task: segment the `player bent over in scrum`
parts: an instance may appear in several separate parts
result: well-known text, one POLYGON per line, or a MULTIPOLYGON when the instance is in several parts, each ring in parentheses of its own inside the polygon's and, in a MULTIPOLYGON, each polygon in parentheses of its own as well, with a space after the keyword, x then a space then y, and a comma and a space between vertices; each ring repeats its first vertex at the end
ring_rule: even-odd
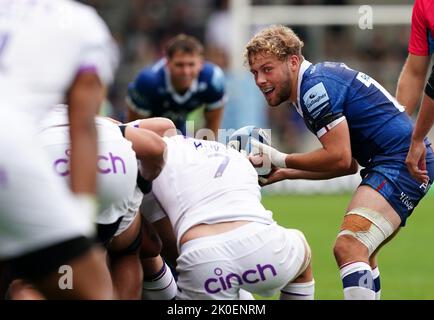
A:
MULTIPOLYGON (((97 118, 96 123, 99 129, 99 160, 98 189, 100 193, 100 198, 102 203, 109 201, 113 204, 101 212, 97 217, 99 241, 106 245, 111 263, 112 278, 119 298, 124 299, 140 299, 142 292, 142 269, 139 257, 139 249, 143 240, 142 235, 148 235, 143 231, 137 211, 143 196, 142 192, 147 193, 146 189, 150 190, 150 184, 146 181, 152 181, 161 170, 165 145, 162 139, 155 133, 132 126, 123 126, 110 119, 97 118), (139 161, 139 175, 136 163, 136 156, 139 161), (110 241, 114 234, 115 238, 110 241)), ((53 144, 53 132, 45 134, 53 144)), ((151 129, 158 120, 154 120, 152 124, 148 124, 151 129)), ((58 119, 53 122, 58 124, 62 121, 58 119)), ((58 130, 53 126, 52 131, 58 130)))
MULTIPOLYGON (((142 213, 157 210, 162 210, 158 204, 150 191, 151 184, 146 181, 142 181, 142 185, 147 184, 141 189, 148 189, 143 191, 144 195, 143 200, 140 206, 140 211, 142 214, 142 242, 140 250, 140 255, 143 271, 142 299, 147 300, 171 300, 175 298, 177 290, 176 282, 172 273, 176 264, 175 262, 178 255, 171 225, 164 219, 159 220, 151 224, 148 216, 142 213), (166 262, 170 263, 170 268, 166 262), (152 201, 147 200, 152 198, 152 201)), ((176 135, 178 131, 172 121, 166 118, 158 117, 133 121, 125 125, 127 126, 150 130, 162 137, 176 135)))
MULTIPOLYGON (((143 195, 136 183, 142 175, 149 180, 153 179, 161 170, 165 145, 161 138, 153 132, 134 128, 121 128, 110 120, 102 118, 96 118, 98 133, 99 156, 97 184, 100 203, 99 214, 94 218, 97 225, 97 241, 104 245, 108 252, 114 289, 118 299, 139 299, 141 295, 141 281, 142 275, 139 257, 139 250, 142 239, 140 216, 137 212, 143 195), (136 156, 140 161, 140 175, 138 171, 136 156)), ((63 105, 57 105, 52 111, 42 125, 42 129, 38 137, 48 154, 55 172, 63 179, 69 179, 68 153, 69 149, 67 107, 63 105)), ((10 292, 15 293, 14 297, 27 297, 19 290, 20 286, 15 282, 10 292)))
POLYGON ((240 299, 245 297, 245 291, 269 296, 280 289, 282 299, 313 299, 314 291, 314 282, 310 264, 311 260, 310 249, 301 231, 280 227, 272 218, 272 213, 262 206, 257 173, 247 159, 237 151, 217 142, 193 139, 182 136, 164 137, 167 146, 164 167, 160 174, 153 182, 153 193, 170 219, 176 237, 179 254, 177 261, 177 270, 179 274, 177 299, 240 299))

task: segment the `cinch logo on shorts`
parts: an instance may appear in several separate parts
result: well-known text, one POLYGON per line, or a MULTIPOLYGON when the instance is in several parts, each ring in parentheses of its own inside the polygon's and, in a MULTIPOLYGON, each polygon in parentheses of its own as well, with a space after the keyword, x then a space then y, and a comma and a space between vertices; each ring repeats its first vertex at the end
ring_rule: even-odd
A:
POLYGON ((220 268, 215 268, 214 272, 217 277, 208 278, 204 284, 204 288, 208 293, 213 294, 226 290, 231 289, 233 280, 234 278, 238 283, 239 286, 245 283, 252 284, 262 281, 267 280, 265 272, 268 269, 272 276, 272 277, 276 277, 277 273, 274 267, 270 264, 262 266, 260 264, 256 264, 256 269, 249 269, 244 272, 240 275, 239 274, 231 273, 227 275, 223 275, 223 270, 220 268))
MULTIPOLYGON (((112 152, 109 152, 107 156, 105 155, 98 155, 97 162, 97 167, 98 173, 103 174, 126 174, 126 166, 124 160, 119 156, 114 155, 112 152), (118 170, 118 166, 120 166, 122 170, 118 170)), ((55 172, 59 175, 63 177, 70 175, 69 166, 70 149, 65 150, 65 154, 67 158, 60 158, 54 161, 53 165, 55 172)))

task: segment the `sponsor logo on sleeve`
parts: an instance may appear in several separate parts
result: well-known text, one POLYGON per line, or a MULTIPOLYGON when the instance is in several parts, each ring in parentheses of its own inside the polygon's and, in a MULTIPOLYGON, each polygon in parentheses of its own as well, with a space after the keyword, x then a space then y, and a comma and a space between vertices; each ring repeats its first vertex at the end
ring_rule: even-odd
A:
POLYGON ((304 95, 303 98, 306 107, 309 112, 311 113, 315 110, 315 114, 319 114, 322 109, 327 106, 326 102, 330 101, 329 100, 329 97, 327 92, 322 82, 310 88, 304 95))

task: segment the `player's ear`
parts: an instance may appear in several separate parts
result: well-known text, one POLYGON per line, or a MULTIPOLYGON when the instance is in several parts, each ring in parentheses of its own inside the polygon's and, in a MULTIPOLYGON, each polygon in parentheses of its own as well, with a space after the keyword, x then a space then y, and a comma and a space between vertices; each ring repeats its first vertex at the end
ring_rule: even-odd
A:
POLYGON ((290 71, 297 71, 301 62, 301 60, 299 56, 295 55, 291 55, 286 58, 287 65, 290 71))
POLYGON ((200 69, 202 69, 205 62, 204 56, 202 55, 200 55, 200 61, 199 59, 200 63, 199 61, 200 69))

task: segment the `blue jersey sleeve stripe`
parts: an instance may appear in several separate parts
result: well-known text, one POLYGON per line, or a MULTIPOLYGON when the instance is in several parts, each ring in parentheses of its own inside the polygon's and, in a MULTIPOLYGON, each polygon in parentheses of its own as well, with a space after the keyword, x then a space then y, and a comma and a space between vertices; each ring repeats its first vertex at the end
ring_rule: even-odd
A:
POLYGON ((224 107, 227 101, 227 97, 226 94, 223 98, 217 101, 206 105, 206 110, 209 111, 217 109, 224 107))
POLYGON ((325 126, 319 130, 318 130, 316 134, 318 138, 320 138, 325 134, 342 122, 347 119, 343 116, 333 121, 325 126))

